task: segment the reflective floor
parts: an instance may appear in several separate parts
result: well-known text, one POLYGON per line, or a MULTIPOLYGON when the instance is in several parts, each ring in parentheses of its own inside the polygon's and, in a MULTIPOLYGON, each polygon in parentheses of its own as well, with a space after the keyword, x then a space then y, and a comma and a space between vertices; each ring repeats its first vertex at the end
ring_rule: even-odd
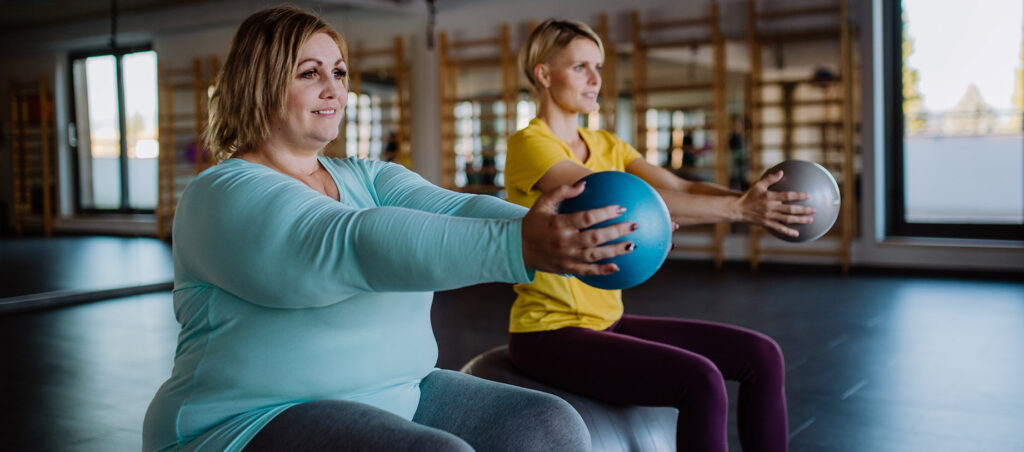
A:
MULTIPOLYGON (((1024 285, 1019 278, 909 274, 900 275, 862 270, 844 278, 833 268, 765 266, 757 275, 738 265, 716 273, 705 263, 670 262, 649 282, 625 293, 627 313, 687 317, 734 323, 764 332, 778 340, 786 355, 791 450, 800 451, 1024 451, 1024 285)), ((4 407, 0 429, 4 450, 139 450, 142 416, 152 394, 170 372, 178 326, 173 317, 170 292, 164 291, 59 308, 0 314, 0 397, 4 407)), ((505 342, 508 308, 514 296, 508 285, 488 284, 437 294, 432 316, 440 350, 439 367, 456 369, 478 353, 505 342)), ((115 251, 92 257, 108 264, 111 274, 169 267, 169 257, 146 254, 141 263, 115 251)), ((31 260, 32 253, 17 255, 26 261, 13 265, 7 252, 3 253, 4 269, 51 265, 31 260)), ((1 279, 6 297, 17 284, 6 270, 1 279)), ((36 290, 53 290, 58 284, 37 277, 36 290)), ((739 451, 734 425, 729 426, 731 449, 739 451)), ((73 287, 77 278, 71 270, 61 278, 73 287)), ((730 398, 735 401, 736 387, 730 384, 730 398)), ((98 271, 88 265, 83 274, 98 271)))

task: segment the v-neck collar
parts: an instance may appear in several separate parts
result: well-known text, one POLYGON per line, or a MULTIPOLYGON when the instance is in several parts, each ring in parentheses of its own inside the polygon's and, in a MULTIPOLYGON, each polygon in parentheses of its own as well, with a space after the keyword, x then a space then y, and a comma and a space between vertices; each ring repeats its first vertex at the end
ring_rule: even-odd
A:
POLYGON ((544 120, 538 117, 537 116, 536 120, 543 125, 546 132, 557 139, 568 152, 569 155, 577 162, 584 166, 593 158, 592 146, 583 130, 585 130, 581 127, 577 126, 577 133, 587 148, 587 159, 583 160, 578 157, 568 145, 565 141, 558 137, 544 120))

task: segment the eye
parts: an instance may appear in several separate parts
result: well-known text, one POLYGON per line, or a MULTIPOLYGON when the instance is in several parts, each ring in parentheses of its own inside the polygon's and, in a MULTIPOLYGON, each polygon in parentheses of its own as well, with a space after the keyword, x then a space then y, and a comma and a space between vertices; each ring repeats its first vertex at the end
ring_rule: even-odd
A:
POLYGON ((578 72, 583 70, 584 68, 585 67, 581 64, 574 67, 573 69, 578 72))
POLYGON ((311 69, 301 73, 299 77, 309 79, 315 78, 318 74, 316 70, 315 69, 311 69))
POLYGON ((335 79, 339 80, 343 80, 347 74, 347 72, 341 69, 335 69, 334 74, 335 79))
POLYGON ((603 69, 603 65, 599 64, 597 65, 595 66, 597 67, 595 67, 597 71, 601 71, 603 69))

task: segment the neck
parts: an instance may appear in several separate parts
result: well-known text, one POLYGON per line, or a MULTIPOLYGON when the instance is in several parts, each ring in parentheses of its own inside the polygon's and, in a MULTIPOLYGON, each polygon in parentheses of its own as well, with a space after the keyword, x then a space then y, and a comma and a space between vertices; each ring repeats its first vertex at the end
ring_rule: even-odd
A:
POLYGON ((319 163, 317 159, 317 152, 299 151, 292 150, 287 147, 277 146, 272 140, 239 157, 245 160, 263 165, 290 176, 310 176, 319 170, 319 163))
POLYGON ((541 100, 538 109, 537 117, 543 120, 557 137, 566 143, 571 144, 581 140, 577 129, 578 125, 578 113, 567 111, 559 106, 545 94, 541 100))

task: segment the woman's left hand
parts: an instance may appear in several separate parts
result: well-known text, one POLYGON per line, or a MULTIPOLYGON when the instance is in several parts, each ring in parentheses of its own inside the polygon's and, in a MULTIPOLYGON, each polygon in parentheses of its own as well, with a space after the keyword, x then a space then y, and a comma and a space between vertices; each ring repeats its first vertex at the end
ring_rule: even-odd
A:
POLYGON ((568 214, 558 214, 557 205, 565 199, 577 196, 583 192, 583 184, 579 183, 573 186, 563 185, 541 196, 523 219, 522 234, 523 257, 526 268, 555 273, 582 275, 604 275, 619 271, 615 264, 596 264, 597 261, 628 253, 634 248, 634 244, 628 241, 606 245, 600 245, 630 234, 637 225, 632 222, 623 222, 597 229, 584 229, 607 220, 619 217, 625 210, 615 205, 568 214))

